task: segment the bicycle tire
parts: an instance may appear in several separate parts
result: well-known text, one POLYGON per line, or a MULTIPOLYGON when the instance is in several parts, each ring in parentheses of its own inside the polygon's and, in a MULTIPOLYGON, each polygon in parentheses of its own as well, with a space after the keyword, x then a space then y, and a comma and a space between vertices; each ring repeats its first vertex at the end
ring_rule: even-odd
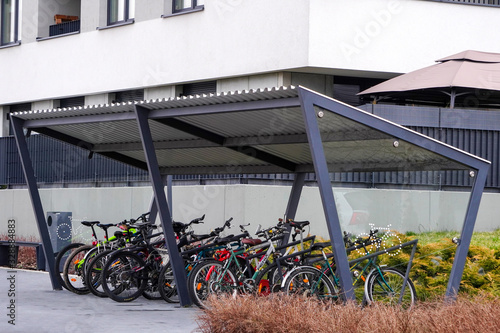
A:
POLYGON ((180 301, 178 296, 176 284, 170 261, 165 265, 160 272, 159 281, 158 280, 159 291, 161 296, 166 302, 171 303, 179 303, 180 301))
POLYGON ((66 261, 69 256, 75 249, 84 245, 83 243, 71 243, 66 246, 59 251, 55 259, 55 263, 54 267, 57 278, 62 287, 68 290, 68 289, 64 280, 63 273, 64 269, 64 265, 66 261))
POLYGON ((89 264, 86 269, 85 278, 86 285, 91 293, 96 296, 103 298, 108 297, 102 288, 102 270, 105 264, 114 250, 107 250, 98 254, 93 258, 89 264))
POLYGON ((161 267, 160 269, 158 269, 153 266, 154 267, 148 267, 147 269, 147 273, 148 277, 146 282, 146 286, 144 290, 142 295, 147 299, 150 300, 158 300, 162 299, 162 297, 159 288, 159 283, 158 285, 161 267))
POLYGON ((307 266, 303 266, 298 268, 297 268, 291 272, 285 281, 283 290, 286 294, 293 295, 291 294, 309 297, 315 297, 319 299, 327 299, 336 300, 340 297, 338 291, 328 277, 319 270, 313 267, 307 266))
POLYGON ((129 302, 134 300, 141 296, 146 288, 147 276, 147 272, 145 272, 145 263, 143 259, 135 253, 127 251, 118 251, 111 256, 106 263, 103 268, 101 280, 103 289, 107 296, 117 302, 129 302))
POLYGON ((280 265, 281 270, 282 274, 279 274, 278 265, 275 263, 272 264, 267 266, 262 270, 260 271, 255 280, 256 292, 258 294, 262 294, 264 295, 269 293, 281 291, 281 285, 286 274, 290 270, 295 266, 285 263, 280 265), (267 280, 267 283, 263 282, 267 280))
POLYGON ((238 282, 235 273, 228 267, 223 277, 224 263, 216 260, 208 259, 202 263, 198 264, 189 275, 188 284, 188 291, 192 301, 201 308, 206 308, 205 302, 211 294, 230 293, 237 291, 238 282))
POLYGON ((94 247, 90 245, 84 245, 74 250, 67 259, 65 264, 63 274, 65 283, 68 290, 80 295, 86 294, 90 292, 86 286, 84 280, 84 274, 85 276, 83 259, 86 253, 94 247))
MULTIPOLYGON (((403 285, 405 274, 397 269, 384 267, 379 270, 375 270, 371 272, 367 279, 365 291, 367 292, 366 296, 369 302, 378 302, 390 304, 399 304, 400 295, 403 285)), ((413 306, 416 301, 416 291, 413 282, 408 277, 401 305, 405 308, 413 306)))

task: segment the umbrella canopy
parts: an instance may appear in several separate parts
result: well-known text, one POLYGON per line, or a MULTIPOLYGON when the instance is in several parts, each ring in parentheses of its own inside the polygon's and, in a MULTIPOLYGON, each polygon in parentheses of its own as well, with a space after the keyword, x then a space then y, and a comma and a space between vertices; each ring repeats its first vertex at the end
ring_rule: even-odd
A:
POLYGON ((461 97, 460 101, 465 106, 500 106, 500 54, 475 51, 469 50, 437 60, 437 64, 404 74, 379 84, 359 93, 359 95, 367 95, 395 101, 439 103, 448 102, 442 97, 449 96, 450 108, 454 107, 457 97, 461 97))

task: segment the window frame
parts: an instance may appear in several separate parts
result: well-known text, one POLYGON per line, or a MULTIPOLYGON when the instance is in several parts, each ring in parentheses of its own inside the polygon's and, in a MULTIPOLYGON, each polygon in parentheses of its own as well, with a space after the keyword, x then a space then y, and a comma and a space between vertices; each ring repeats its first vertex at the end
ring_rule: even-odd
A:
POLYGON ((12 41, 5 42, 3 37, 4 35, 4 23, 2 19, 4 17, 5 5, 5 0, 0 0, 0 48, 9 46, 20 45, 18 37, 19 35, 19 0, 11 0, 15 7, 14 12, 14 32, 13 30, 14 35, 12 41))
POLYGON ((121 1, 119 0, 107 0, 107 19, 106 17, 107 26, 109 26, 122 25, 130 22, 131 20, 129 16, 131 14, 129 13, 130 7, 129 0, 122 0, 124 1, 123 20, 115 21, 111 21, 111 12, 112 2, 115 1, 121 1))
MULTIPOLYGON (((184 13, 187 12, 196 11, 200 10, 204 8, 204 5, 198 5, 198 0, 190 0, 192 1, 191 6, 187 8, 177 9, 176 8, 176 4, 178 0, 172 0, 172 14, 184 13)), ((184 0, 179 0, 182 1, 184 0)))

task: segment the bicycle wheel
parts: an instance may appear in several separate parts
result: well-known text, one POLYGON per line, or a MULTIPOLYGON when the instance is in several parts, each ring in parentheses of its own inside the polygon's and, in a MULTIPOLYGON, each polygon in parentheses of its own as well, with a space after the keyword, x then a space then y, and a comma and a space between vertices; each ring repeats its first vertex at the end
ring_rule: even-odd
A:
POLYGON ((158 283, 160 274, 161 266, 157 267, 157 264, 147 267, 147 276, 148 276, 145 289, 144 288, 143 295, 147 300, 158 300, 162 299, 159 289, 159 285, 158 283))
POLYGON ((107 296, 102 287, 102 271, 105 264, 110 257, 114 250, 107 250, 100 253, 93 257, 86 269, 85 278, 85 283, 91 293, 99 297, 107 297, 107 296))
POLYGON ((197 265, 190 274, 188 281, 188 290, 192 301, 201 308, 205 307, 204 303, 210 294, 230 293, 231 294, 237 291, 237 287, 238 285, 236 276, 230 268, 225 268, 224 263, 216 260, 207 260, 197 265))
POLYGON ((66 286, 68 290, 81 295, 86 294, 90 292, 86 286, 84 280, 85 273, 84 270, 84 258, 86 253, 94 247, 90 245, 85 245, 78 248, 73 252, 70 255, 67 259, 64 268, 63 275, 66 286))
MULTIPOLYGON (((394 268, 379 268, 381 269, 372 271, 368 277, 365 290, 367 294, 367 299, 371 302, 379 302, 391 304, 399 304, 399 300, 403 285, 405 274, 394 268)), ((416 302, 416 292, 412 281, 408 278, 401 303, 404 308, 410 307, 416 302)))
POLYGON ((281 291, 281 286, 284 277, 288 271, 295 267, 295 266, 287 262, 280 264, 281 274, 276 263, 267 266, 260 272, 255 280, 255 286, 257 286, 256 290, 257 294, 265 295, 272 292, 277 292, 281 291))
POLYGON ((68 289, 64 280, 63 273, 65 264, 67 259, 70 255, 75 249, 84 245, 83 243, 71 243, 59 251, 55 259, 55 264, 54 266, 57 278, 59 282, 63 288, 68 289))
POLYGON ((175 280, 170 261, 161 269, 158 284, 159 288, 158 288, 161 296, 166 302, 171 303, 180 303, 179 299, 175 280))
POLYGON ((128 302, 134 300, 143 294, 147 281, 147 273, 144 260, 134 253, 126 251, 120 251, 113 254, 106 263, 103 268, 101 280, 103 289, 107 296, 117 302, 128 302))
POLYGON ((286 280, 283 291, 288 294, 302 295, 303 296, 310 297, 314 296, 320 299, 328 299, 337 300, 339 296, 338 291, 328 277, 319 270, 313 267, 303 266, 292 271, 286 280))

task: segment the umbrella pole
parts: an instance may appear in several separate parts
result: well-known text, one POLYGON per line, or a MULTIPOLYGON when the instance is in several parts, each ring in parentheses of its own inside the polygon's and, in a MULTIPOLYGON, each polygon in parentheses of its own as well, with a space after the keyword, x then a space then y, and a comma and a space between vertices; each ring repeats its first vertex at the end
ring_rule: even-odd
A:
POLYGON ((453 109, 455 104, 456 92, 454 88, 451 89, 450 100, 450 109, 453 109))

